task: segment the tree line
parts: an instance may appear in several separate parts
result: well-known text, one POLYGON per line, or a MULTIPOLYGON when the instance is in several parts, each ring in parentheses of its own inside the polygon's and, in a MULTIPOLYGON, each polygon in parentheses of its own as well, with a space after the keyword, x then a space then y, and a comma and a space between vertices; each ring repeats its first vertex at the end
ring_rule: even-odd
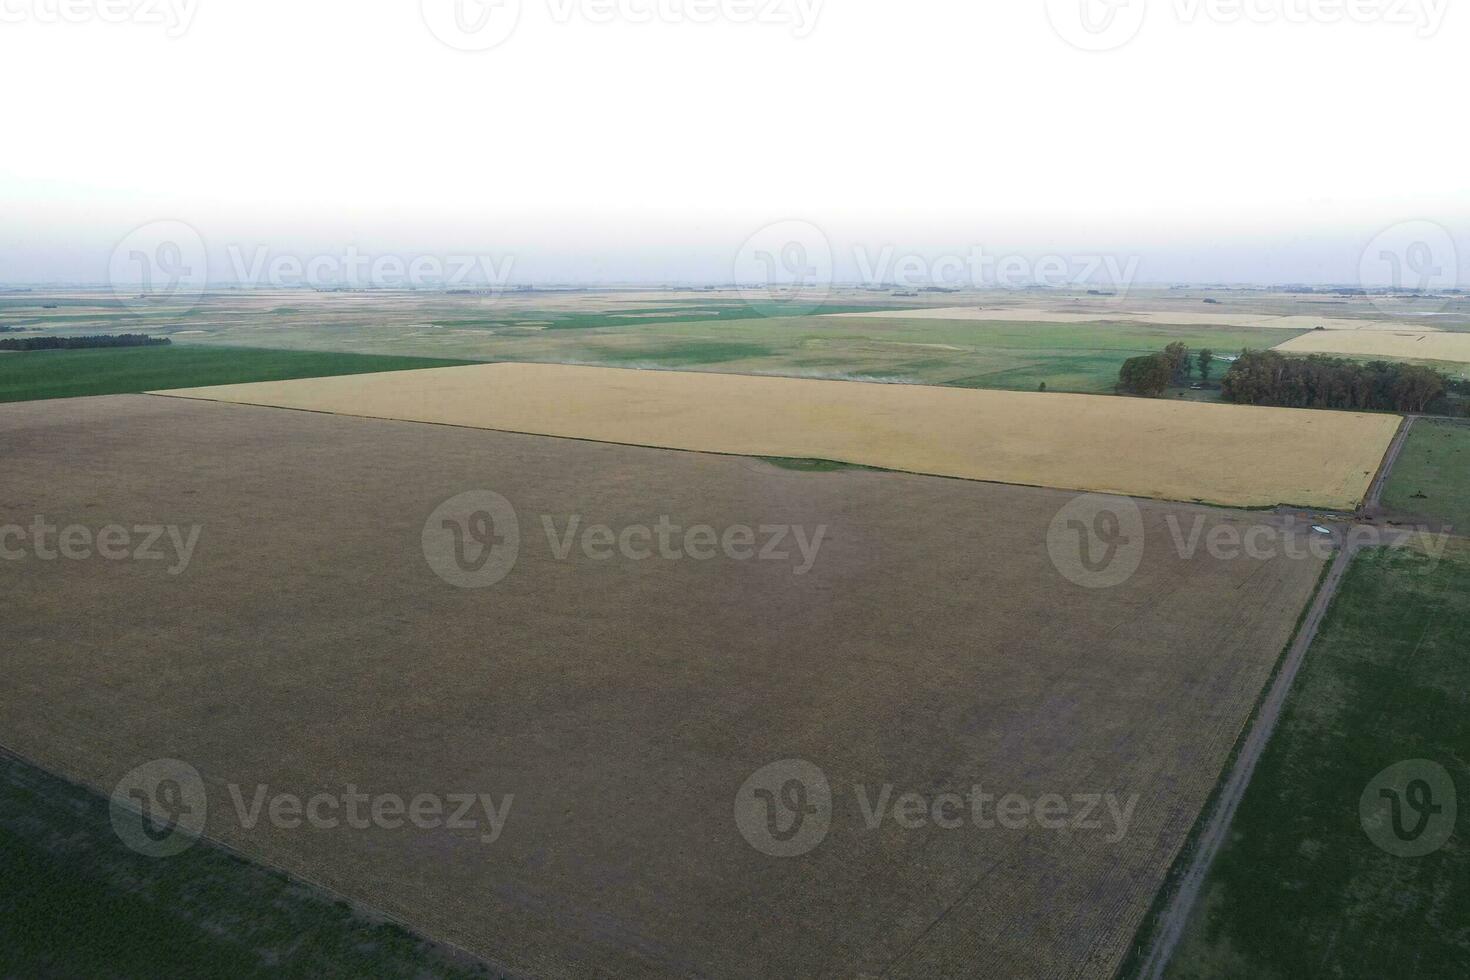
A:
POLYGON ((121 334, 72 337, 56 337, 50 336, 0 339, 0 350, 23 351, 154 346, 171 345, 171 339, 139 334, 121 334))
POLYGON ((1168 345, 1163 352, 1132 358, 1124 362, 1120 371, 1119 390, 1129 393, 1149 397, 1159 397, 1172 384, 1187 384, 1196 369, 1202 381, 1208 382, 1214 367, 1215 357, 1211 349, 1203 349, 1193 355, 1188 346, 1179 341, 1168 345))
POLYGON ((1423 413, 1445 396, 1450 386, 1448 376, 1431 368, 1413 364, 1379 361, 1365 363, 1319 354, 1289 357, 1275 350, 1258 351, 1245 350, 1222 381, 1222 394, 1227 400, 1243 404, 1291 407, 1372 410, 1423 413))
MULTIPOLYGON (((1289 356, 1277 350, 1246 350, 1233 362, 1220 383, 1223 399, 1240 404, 1285 407, 1428 413, 1432 408, 1454 414, 1463 394, 1470 394, 1470 387, 1426 366, 1386 361, 1361 362, 1323 354, 1289 356)), ((1121 365, 1118 388, 1122 392, 1149 397, 1160 397, 1170 385, 1187 383, 1196 369, 1201 379, 1208 382, 1215 358, 1212 351, 1202 350, 1194 357, 1183 343, 1173 343, 1159 353, 1132 358, 1121 365)))

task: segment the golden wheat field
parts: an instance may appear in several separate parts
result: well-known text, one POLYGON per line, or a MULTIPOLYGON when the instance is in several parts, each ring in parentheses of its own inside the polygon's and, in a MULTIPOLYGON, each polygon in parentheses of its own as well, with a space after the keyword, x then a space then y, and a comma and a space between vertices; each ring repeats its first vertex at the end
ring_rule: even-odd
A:
POLYGON ((536 364, 491 364, 382 374, 172 390, 160 394, 369 417, 445 424, 721 454, 819 459, 958 478, 1240 506, 1305 505, 1351 509, 1362 499, 1399 424, 1398 417, 1065 394, 1030 393, 536 364))
POLYGON ((1421 360, 1432 360, 1465 364, 1470 364, 1470 333, 1403 331, 1360 331, 1351 333, 1335 331, 1315 331, 1298 336, 1278 346, 1278 350, 1299 354, 1322 353, 1421 360))

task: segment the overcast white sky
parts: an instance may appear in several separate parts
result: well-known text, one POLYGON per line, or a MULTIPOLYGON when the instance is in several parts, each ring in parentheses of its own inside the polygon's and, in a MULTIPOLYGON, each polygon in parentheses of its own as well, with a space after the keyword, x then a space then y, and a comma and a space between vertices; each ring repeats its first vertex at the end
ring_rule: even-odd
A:
MULTIPOLYGON (((853 244, 931 254, 979 246, 994 254, 1106 252, 1141 256, 1144 281, 1353 281, 1369 240, 1396 222, 1431 220, 1450 228, 1470 261, 1470 185, 1463 97, 1470 11, 1441 0, 1249 0, 1250 13, 1229 24, 1229 4, 1187 0, 1122 0, 1108 29, 1088 34, 1077 19, 1082 1, 700 0, 504 0, 467 44, 497 38, 519 5, 516 28, 490 51, 457 51, 429 28, 455 24, 451 1, 331 0, 0 0, 0 84, 6 94, 0 169, 0 282, 106 280, 112 250, 137 225, 168 218, 191 223, 209 245, 212 279, 227 247, 309 256, 352 246, 367 252, 515 255, 515 281, 725 281, 746 237, 768 223, 797 218, 819 226, 836 247, 841 278, 853 244), (1093 46, 1125 41, 1113 51, 1082 52, 1062 35, 1093 46)), ((1089 0, 1097 27, 1108 24, 1105 0, 1089 0)), ((472 28, 480 12, 470 5, 460 19, 472 28)))

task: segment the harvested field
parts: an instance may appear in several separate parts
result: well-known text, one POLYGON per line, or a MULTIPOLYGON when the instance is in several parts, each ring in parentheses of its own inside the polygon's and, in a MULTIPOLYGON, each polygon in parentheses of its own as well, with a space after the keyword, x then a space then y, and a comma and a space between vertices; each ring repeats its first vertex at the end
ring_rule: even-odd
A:
POLYGON ((204 777, 210 835, 515 969, 538 975, 1111 976, 1205 799, 1322 568, 1317 558, 1181 558, 1169 519, 1203 532, 1263 523, 1296 540, 1283 518, 1142 501, 1139 570, 1113 589, 1073 586, 1049 561, 1046 537, 1071 494, 866 471, 795 473, 757 461, 141 395, 8 405, 0 413, 0 525, 199 527, 193 559, 175 576, 165 561, 27 557, 0 562, 0 589, 7 597, 6 685, 0 686, 0 744, 104 792, 149 759, 183 759, 204 777), (594 558, 543 533, 544 514, 560 533, 574 514, 585 524, 827 528, 805 575, 789 560, 594 558), (454 588, 428 569, 420 539, 440 502, 477 487, 499 491, 518 511, 519 556, 503 580, 485 591, 454 588), (382 823, 327 828, 287 817, 241 816, 256 795, 488 794, 506 807, 503 833, 382 823), (776 858, 749 845, 734 817, 737 792, 757 769, 788 758, 818 765, 832 789, 829 831, 800 856, 776 858), (1034 821, 985 826, 940 805, 974 786, 1036 804, 1034 821), (888 810, 873 827, 864 807, 933 799, 933 819, 888 810), (1101 805, 1083 824, 1078 797, 1106 795, 1128 806, 1126 822, 1101 805), (1055 827, 1058 797, 1071 815, 1055 827))
POLYGON ((1341 332, 1335 331, 1315 331, 1303 334, 1277 346, 1278 350, 1291 353, 1329 353, 1365 357, 1387 357, 1403 359, 1445 361, 1463 365, 1470 364, 1470 333, 1425 332, 1420 328, 1415 330, 1341 332))
POLYGON ((1151 311, 1112 307, 1101 307, 1088 310, 1058 310, 1053 308, 996 306, 992 307, 954 307, 891 311, 849 312, 826 314, 831 317, 927 319, 984 322, 989 321, 1013 322, 1100 323, 1114 321, 1191 326, 1266 328, 1300 331, 1313 331, 1320 327, 1327 331, 1383 331, 1402 330, 1425 331, 1437 329, 1431 326, 1379 320, 1290 315, 1238 313, 1201 313, 1181 311, 1151 311))
POLYGON ((930 387, 525 364, 496 364, 391 374, 179 390, 164 394, 370 417, 432 422, 639 445, 739 455, 824 459, 933 475, 1239 506, 1304 505, 1352 509, 1362 499, 1399 424, 1398 417, 1095 396, 964 390, 930 387))

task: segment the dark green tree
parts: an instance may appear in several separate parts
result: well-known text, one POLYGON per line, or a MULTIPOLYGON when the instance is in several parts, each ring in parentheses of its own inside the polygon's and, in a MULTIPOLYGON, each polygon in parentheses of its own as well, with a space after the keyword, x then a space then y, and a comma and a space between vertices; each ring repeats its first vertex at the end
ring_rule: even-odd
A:
POLYGON ((1448 377, 1428 367, 1398 363, 1380 362, 1363 363, 1324 355, 1289 357, 1276 350, 1246 351, 1235 361, 1223 379, 1221 389, 1225 400, 1247 404, 1291 407, 1372 410, 1422 413, 1444 398, 1448 389, 1448 377))
POLYGON ((1173 381, 1178 382, 1186 381, 1190 374, 1190 367, 1191 361, 1189 348, 1181 342, 1175 342, 1165 346, 1164 355, 1170 364, 1170 376, 1173 381))
POLYGON ((1124 362, 1120 370, 1118 389, 1125 392, 1146 397, 1159 397, 1166 390, 1173 372, 1173 362, 1167 354, 1154 354, 1132 358, 1124 362))
POLYGON ((1198 369, 1202 380, 1208 382, 1213 369, 1214 355, 1211 349, 1206 348, 1200 350, 1197 355, 1197 359, 1198 369))

